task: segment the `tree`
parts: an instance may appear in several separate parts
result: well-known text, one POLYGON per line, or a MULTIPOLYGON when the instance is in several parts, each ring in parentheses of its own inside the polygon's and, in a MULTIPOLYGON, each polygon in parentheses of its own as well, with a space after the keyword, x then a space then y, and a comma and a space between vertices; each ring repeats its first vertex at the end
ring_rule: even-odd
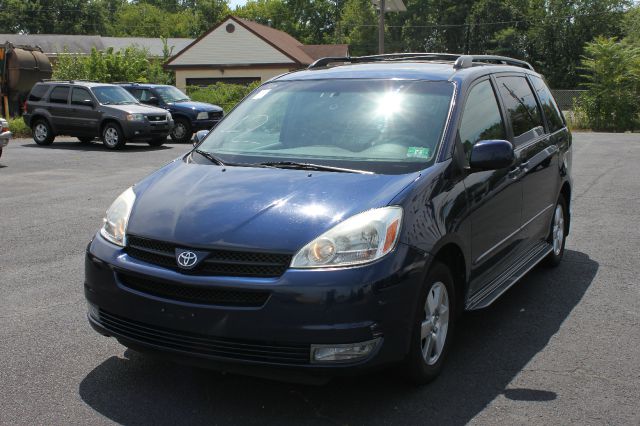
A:
POLYGON ((348 0, 344 6, 341 14, 341 18, 337 26, 338 35, 336 42, 341 43, 345 43, 349 45, 350 53, 355 56, 375 53, 377 44, 377 28, 375 24, 377 20, 376 12, 370 0, 348 0))
POLYGON ((632 130, 638 126, 638 115, 640 111, 640 48, 623 42, 619 42, 614 38, 597 37, 594 41, 586 44, 585 52, 580 69, 584 72, 582 76, 586 82, 587 91, 579 100, 578 109, 586 115, 590 125, 595 130, 608 130, 619 131, 632 130))

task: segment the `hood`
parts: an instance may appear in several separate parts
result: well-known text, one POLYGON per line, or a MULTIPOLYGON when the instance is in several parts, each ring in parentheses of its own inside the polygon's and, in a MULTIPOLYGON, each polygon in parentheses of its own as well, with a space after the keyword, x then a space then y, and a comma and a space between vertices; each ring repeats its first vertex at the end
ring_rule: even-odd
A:
POLYGON ((372 175, 268 168, 226 167, 198 164, 176 160, 144 180, 134 188, 137 197, 129 222, 127 232, 134 235, 192 246, 269 250, 293 253, 310 241, 348 217, 372 208, 385 206, 401 191, 418 177, 419 173, 400 175, 372 175))
POLYGON ((170 104, 170 105, 177 110, 191 110, 195 112, 217 112, 222 111, 222 108, 218 106, 206 103, 194 101, 187 101, 183 102, 179 102, 170 104))
POLYGON ((104 105, 104 107, 119 110, 128 113, 161 114, 166 114, 167 112, 166 110, 158 107, 142 104, 126 104, 124 105, 104 105))

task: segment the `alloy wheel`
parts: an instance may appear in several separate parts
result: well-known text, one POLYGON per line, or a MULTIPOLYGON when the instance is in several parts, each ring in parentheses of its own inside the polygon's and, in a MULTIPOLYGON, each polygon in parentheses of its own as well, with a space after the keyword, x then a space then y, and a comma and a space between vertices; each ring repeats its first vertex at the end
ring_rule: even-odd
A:
POLYGON ((553 250, 555 255, 558 256, 562 250, 562 246, 564 237, 564 215, 562 205, 558 204, 555 210, 553 222, 552 238, 553 244, 553 250))
POLYGON ((110 127, 105 131, 104 135, 104 139, 105 143, 109 146, 113 146, 117 145, 119 138, 118 132, 114 127, 110 127))
POLYGON ((177 139, 181 139, 185 136, 186 132, 186 127, 181 123, 176 123, 173 132, 173 136, 177 139))
POLYGON ((34 130, 34 135, 37 140, 43 142, 41 141, 47 140, 46 139, 48 135, 48 130, 46 126, 42 123, 37 123, 34 130))
POLYGON ((421 345, 423 358, 428 365, 433 365, 438 362, 443 350, 447 335, 449 320, 449 299, 446 287, 442 282, 436 282, 431 287, 427 295, 424 308, 424 317, 421 324, 421 345))

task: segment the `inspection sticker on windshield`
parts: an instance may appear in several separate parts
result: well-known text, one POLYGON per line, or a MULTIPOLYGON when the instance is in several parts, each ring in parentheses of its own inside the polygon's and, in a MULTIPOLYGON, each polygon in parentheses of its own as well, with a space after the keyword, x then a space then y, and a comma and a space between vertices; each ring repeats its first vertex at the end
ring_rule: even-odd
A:
POLYGON ((252 97, 252 99, 260 99, 267 95, 271 90, 272 89, 264 89, 262 90, 252 97))
POLYGON ((409 158, 417 158, 426 159, 430 158, 430 149, 426 147, 408 147, 406 157, 409 158))

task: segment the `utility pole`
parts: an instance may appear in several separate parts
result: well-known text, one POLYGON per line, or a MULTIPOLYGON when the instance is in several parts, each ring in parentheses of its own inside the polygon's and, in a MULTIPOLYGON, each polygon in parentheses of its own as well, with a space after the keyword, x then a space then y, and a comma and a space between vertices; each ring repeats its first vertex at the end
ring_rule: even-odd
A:
POLYGON ((378 42, 379 46, 378 53, 380 54, 384 54, 384 45, 385 23, 385 15, 386 11, 385 4, 385 0, 380 0, 379 17, 379 27, 378 42))
POLYGON ((372 0, 372 3, 378 8, 379 14, 379 30, 378 32, 379 54, 384 54, 385 48, 384 44, 385 26, 385 12, 403 12, 407 10, 402 0, 372 0))

